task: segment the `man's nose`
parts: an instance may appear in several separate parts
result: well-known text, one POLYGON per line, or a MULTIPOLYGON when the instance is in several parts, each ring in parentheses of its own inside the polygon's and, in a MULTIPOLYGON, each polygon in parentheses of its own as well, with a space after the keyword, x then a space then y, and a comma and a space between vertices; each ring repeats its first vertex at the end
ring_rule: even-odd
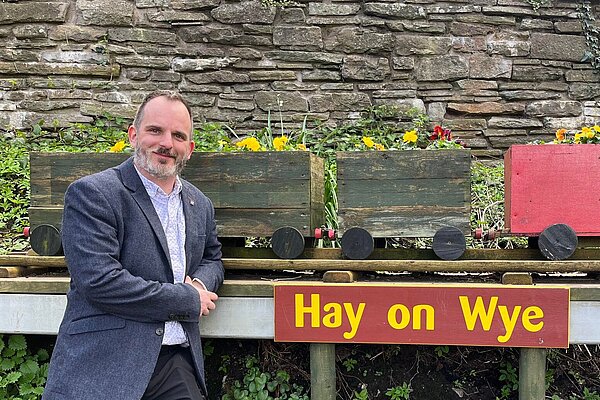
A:
POLYGON ((160 145, 165 148, 169 149, 173 147, 173 139, 171 134, 169 133, 167 133, 161 136, 160 145))

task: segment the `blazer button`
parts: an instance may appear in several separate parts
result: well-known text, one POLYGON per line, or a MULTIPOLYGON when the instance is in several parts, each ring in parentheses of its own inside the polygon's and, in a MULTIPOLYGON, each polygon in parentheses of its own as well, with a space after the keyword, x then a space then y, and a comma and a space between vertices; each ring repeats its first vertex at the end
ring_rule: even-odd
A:
POLYGON ((158 336, 162 336, 164 333, 164 329, 162 328, 158 328, 155 330, 155 334, 158 336))

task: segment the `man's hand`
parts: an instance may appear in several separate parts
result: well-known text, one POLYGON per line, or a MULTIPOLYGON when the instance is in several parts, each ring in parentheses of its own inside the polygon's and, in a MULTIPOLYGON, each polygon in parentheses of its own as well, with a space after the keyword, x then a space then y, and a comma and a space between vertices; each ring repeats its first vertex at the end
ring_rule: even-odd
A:
POLYGON ((214 310, 216 307, 215 303, 219 296, 216 293, 206 290, 204 286, 200 283, 192 280, 193 279, 186 275, 185 283, 192 285, 198 292, 200 299, 201 308, 200 312, 200 316, 209 314, 210 310, 214 310))

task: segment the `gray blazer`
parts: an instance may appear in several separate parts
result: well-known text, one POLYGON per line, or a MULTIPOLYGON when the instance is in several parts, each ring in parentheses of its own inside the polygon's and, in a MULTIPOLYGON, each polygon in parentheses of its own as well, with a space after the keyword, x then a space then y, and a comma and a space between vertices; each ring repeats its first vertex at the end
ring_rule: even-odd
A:
MULTIPOLYGON (((150 379, 160 351, 166 321, 180 321, 187 335, 201 386, 206 394, 199 324, 200 302, 196 289, 187 284, 174 284, 166 238, 158 216, 130 158, 121 165, 81 179, 71 184, 66 192, 62 229, 64 251, 71 278, 67 307, 53 352, 43 399, 135 400, 141 398, 150 379)), ((182 197, 186 226, 186 245, 187 275, 201 280, 210 291, 216 291, 224 279, 224 271, 221 259, 221 246, 217 239, 213 205, 209 199, 190 183, 182 180, 182 197)))

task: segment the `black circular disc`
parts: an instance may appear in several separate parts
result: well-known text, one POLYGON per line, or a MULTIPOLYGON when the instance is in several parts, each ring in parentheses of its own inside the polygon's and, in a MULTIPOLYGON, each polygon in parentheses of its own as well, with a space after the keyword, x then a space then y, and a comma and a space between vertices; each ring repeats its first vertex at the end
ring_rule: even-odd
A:
POLYGON ((466 249, 466 241, 464 233, 456 227, 443 227, 436 232, 433 238, 433 248, 434 252, 440 259, 447 260, 455 260, 462 256, 466 249))
POLYGON ((59 230, 54 226, 46 224, 41 224, 33 229, 30 233, 30 243, 32 248, 38 255, 49 256, 62 255, 62 244, 59 230))
POLYGON ((566 224, 554 224, 545 229, 540 235, 538 241, 538 246, 542 254, 549 260, 564 260, 570 257, 574 252, 577 246, 578 242, 577 236, 574 230, 566 224))
POLYGON ((357 227, 353 227, 344 232, 341 238, 341 247, 343 255, 347 258, 356 260, 365 259, 374 251, 374 240, 371 234, 367 230, 357 227))
POLYGON ((299 257, 305 249, 305 241, 303 236, 299 230, 293 227, 287 226, 278 229, 273 233, 271 243, 273 251, 279 258, 286 259, 293 259, 299 257))

